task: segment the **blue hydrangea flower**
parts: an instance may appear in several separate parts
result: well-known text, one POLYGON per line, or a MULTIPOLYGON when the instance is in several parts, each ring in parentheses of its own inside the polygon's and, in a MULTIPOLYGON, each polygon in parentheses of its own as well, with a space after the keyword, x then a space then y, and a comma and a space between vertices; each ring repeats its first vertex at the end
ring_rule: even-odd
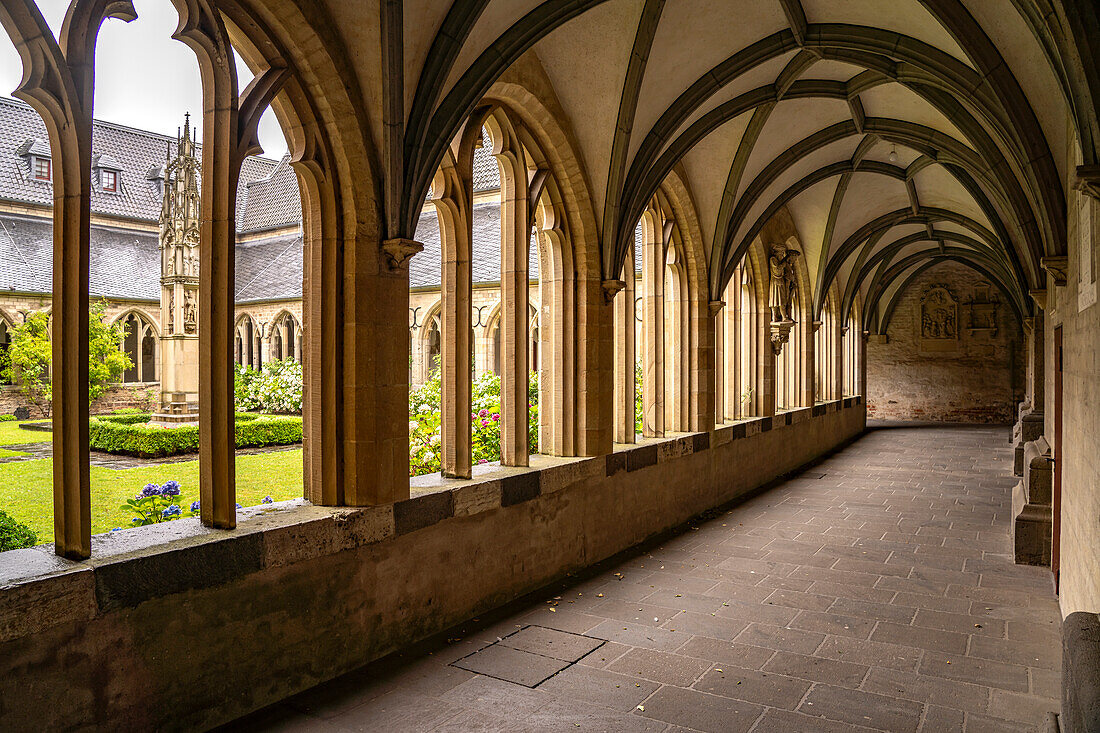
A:
POLYGON ((138 517, 134 517, 131 521, 132 524, 135 524, 139 523, 140 519, 138 517))
POLYGON ((264 504, 269 504, 273 503, 273 500, 271 496, 265 496, 262 500, 263 505, 264 504))
POLYGON ((196 501, 192 502, 190 509, 191 512, 198 512, 200 509, 200 502, 196 500, 196 501))
POLYGON ((180 495, 180 483, 174 480, 168 480, 161 488, 161 494, 164 496, 176 496, 180 495))
POLYGON ((143 497, 149 497, 161 495, 161 487, 153 483, 148 483, 150 484, 146 484, 141 493, 143 497))
POLYGON ((235 505, 237 509, 239 509, 243 508, 241 504, 240 503, 236 503, 235 505))
POLYGON ((164 509, 162 513, 162 517, 167 518, 180 515, 181 511, 180 507, 177 505, 171 505, 164 509))
POLYGON ((112 528, 111 532, 119 531, 123 528, 119 527, 115 527, 117 528, 112 528))

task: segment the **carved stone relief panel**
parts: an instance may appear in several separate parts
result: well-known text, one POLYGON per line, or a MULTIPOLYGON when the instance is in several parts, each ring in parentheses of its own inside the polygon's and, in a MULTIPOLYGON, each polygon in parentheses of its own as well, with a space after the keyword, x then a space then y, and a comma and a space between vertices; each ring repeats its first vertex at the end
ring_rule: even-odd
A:
POLYGON ((945 285, 934 285, 929 287, 921 298, 919 318, 920 338, 920 348, 922 352, 946 352, 958 350, 959 311, 957 299, 945 285))

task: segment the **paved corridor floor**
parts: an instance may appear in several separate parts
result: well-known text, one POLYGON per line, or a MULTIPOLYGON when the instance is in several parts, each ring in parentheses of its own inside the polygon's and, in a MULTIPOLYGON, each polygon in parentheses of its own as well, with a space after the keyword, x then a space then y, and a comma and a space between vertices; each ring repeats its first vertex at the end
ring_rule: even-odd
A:
POLYGON ((1011 454, 1005 428, 878 426, 838 454, 745 503, 589 579, 542 599, 517 613, 399 665, 353 673, 234 724, 262 730, 458 731, 847 731, 1018 731, 1040 729, 1047 711, 1058 710, 1060 652, 1059 615, 1048 571, 1013 565, 1010 554, 1011 454))

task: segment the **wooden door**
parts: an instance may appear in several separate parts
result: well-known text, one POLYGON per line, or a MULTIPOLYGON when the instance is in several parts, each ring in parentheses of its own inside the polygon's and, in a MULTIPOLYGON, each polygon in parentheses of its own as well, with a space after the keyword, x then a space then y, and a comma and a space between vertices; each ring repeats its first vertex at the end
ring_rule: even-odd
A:
POLYGON ((1054 329, 1054 406, 1054 442, 1052 447, 1054 460, 1052 495, 1052 540, 1051 563, 1056 593, 1058 592, 1060 559, 1060 514, 1063 458, 1062 445, 1062 429, 1063 339, 1063 330, 1061 325, 1054 329))

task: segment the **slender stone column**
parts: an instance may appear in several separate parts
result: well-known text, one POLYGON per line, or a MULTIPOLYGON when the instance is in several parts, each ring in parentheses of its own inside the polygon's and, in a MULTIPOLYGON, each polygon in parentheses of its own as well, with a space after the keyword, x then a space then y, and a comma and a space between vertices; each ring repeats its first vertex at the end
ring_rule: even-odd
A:
POLYGON ((520 149, 512 149, 496 156, 501 168, 501 308, 500 331, 501 355, 501 464, 508 466, 525 466, 529 464, 528 436, 528 402, 529 280, 528 266, 530 245, 530 227, 527 176, 520 149))
POLYGON ((659 231, 646 238, 642 283, 643 315, 643 436, 648 437, 663 437, 665 430, 665 375, 664 352, 665 313, 664 294, 664 247, 659 231))
POLYGON ((726 343, 726 328, 728 304, 718 310, 714 317, 714 341, 713 358, 711 364, 714 387, 713 395, 714 399, 714 415, 715 423, 719 424, 725 422, 726 406, 726 396, 727 386, 725 377, 726 343))
POLYGON ((829 323, 833 342, 830 349, 833 362, 830 374, 831 393, 829 398, 833 400, 842 399, 844 392, 844 367, 843 327, 839 318, 832 318, 829 323))
POLYGON ((724 369, 726 385, 725 389, 724 416, 725 421, 736 421, 740 416, 740 401, 741 365, 742 353, 745 346, 741 341, 740 319, 742 316, 740 290, 740 269, 735 274, 726 292, 726 306, 719 318, 724 322, 725 344, 723 361, 719 363, 719 368, 724 369))
POLYGON ((817 336, 816 330, 811 323, 803 322, 798 326, 801 330, 800 348, 799 391, 799 404, 803 407, 812 407, 815 403, 817 397, 816 392, 816 351, 815 340, 817 336))
POLYGON ((636 361, 635 294, 636 286, 634 245, 630 244, 623 270, 624 287, 614 298, 615 338, 615 394, 614 439, 616 443, 635 443, 635 397, 636 391, 635 368, 636 361))
POLYGON ((759 390, 760 398, 758 404, 759 416, 767 417, 776 415, 777 399, 777 355, 770 340, 770 313, 757 313, 757 334, 763 334, 762 338, 758 336, 763 346, 758 351, 759 390))
POLYGON ((444 237, 442 250, 441 367, 442 413, 441 418, 442 472, 445 477, 471 478, 471 353, 472 278, 471 259, 472 221, 470 212, 449 202, 437 202, 437 208, 445 205, 449 211, 440 213, 441 233, 444 237))

